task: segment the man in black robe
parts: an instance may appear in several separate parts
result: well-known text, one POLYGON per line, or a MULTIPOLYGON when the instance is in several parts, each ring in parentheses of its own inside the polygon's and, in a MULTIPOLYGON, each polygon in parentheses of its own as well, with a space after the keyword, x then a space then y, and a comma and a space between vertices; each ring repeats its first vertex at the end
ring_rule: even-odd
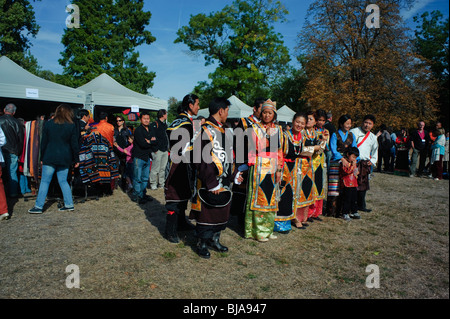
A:
POLYGON ((189 94, 184 97, 178 111, 180 113, 167 129, 167 133, 170 147, 169 166, 169 171, 165 183, 165 195, 167 215, 166 216, 165 235, 168 240, 173 243, 179 243, 179 238, 177 232, 179 230, 187 230, 192 229, 192 225, 187 222, 185 213, 189 201, 193 195, 194 181, 192 166, 192 152, 193 148, 192 144, 194 135, 193 116, 197 115, 199 108, 199 98, 193 94, 189 94))
MULTIPOLYGON (((201 141, 198 142, 201 146, 201 158, 199 163, 195 163, 197 180, 196 187, 196 195, 193 199, 192 205, 191 218, 196 220, 196 235, 199 239, 197 249, 199 256, 203 258, 210 258, 210 254, 208 246, 220 252, 227 252, 228 248, 219 242, 221 231, 225 229, 229 218, 231 198, 231 184, 236 176, 236 172, 232 172, 233 162, 232 139, 227 140, 228 136, 224 127, 228 114, 230 102, 223 98, 216 98, 209 104, 209 109, 210 115, 201 128, 201 141)), ((239 173, 235 182, 239 183, 243 180, 239 173)))

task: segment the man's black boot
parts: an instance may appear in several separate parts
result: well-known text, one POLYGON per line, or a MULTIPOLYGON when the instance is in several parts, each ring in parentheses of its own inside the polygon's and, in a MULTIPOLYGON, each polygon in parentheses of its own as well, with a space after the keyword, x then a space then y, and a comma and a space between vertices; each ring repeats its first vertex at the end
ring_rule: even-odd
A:
POLYGON ((214 249, 219 252, 228 252, 228 247, 225 246, 220 243, 220 232, 216 232, 215 234, 214 232, 212 239, 209 239, 208 242, 208 246, 212 247, 214 249))
POLYGON ((208 239, 199 239, 199 241, 197 245, 197 252, 199 256, 203 258, 208 259, 210 258, 210 253, 208 249, 207 244, 208 239))

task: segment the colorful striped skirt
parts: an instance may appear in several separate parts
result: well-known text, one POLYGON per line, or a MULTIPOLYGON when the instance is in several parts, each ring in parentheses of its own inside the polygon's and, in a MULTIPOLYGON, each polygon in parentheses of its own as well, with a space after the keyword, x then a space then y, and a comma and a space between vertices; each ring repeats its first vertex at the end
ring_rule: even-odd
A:
POLYGON ((339 196, 339 173, 340 163, 335 161, 331 161, 330 163, 328 179, 328 192, 327 196, 339 196))

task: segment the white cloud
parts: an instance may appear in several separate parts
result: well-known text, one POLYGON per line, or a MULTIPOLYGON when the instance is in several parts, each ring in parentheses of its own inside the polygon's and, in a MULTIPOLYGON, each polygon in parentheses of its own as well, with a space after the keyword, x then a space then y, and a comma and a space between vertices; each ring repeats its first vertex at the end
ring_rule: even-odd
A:
POLYGON ((416 0, 416 1, 413 6, 409 10, 405 9, 401 10, 400 14, 403 18, 404 22, 405 21, 413 17, 414 16, 421 10, 429 4, 435 1, 436 0, 416 0))
POLYGON ((55 32, 48 31, 44 31, 40 30, 37 35, 35 40, 32 42, 45 42, 53 44, 60 44, 61 42, 62 34, 55 32))

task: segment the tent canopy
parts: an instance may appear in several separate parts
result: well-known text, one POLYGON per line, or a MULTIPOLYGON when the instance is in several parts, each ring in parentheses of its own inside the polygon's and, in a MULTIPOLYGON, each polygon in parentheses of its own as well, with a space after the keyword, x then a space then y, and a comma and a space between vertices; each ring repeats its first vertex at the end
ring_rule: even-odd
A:
POLYGON ((95 105, 130 108, 132 106, 137 106, 141 109, 156 111, 163 109, 168 110, 168 105, 167 101, 159 99, 133 91, 127 88, 119 83, 107 74, 103 73, 94 79, 84 85, 79 87, 78 89, 86 92, 86 105, 94 106, 95 105))
POLYGON ((5 56, 1 56, 0 59, 0 97, 19 99, 39 100, 65 103, 84 104, 85 100, 85 92, 49 81, 41 78, 27 71, 5 56))
POLYGON ((277 120, 283 122, 289 123, 292 122, 293 116, 297 113, 291 109, 286 105, 282 106, 277 112, 277 120))
MULTIPOLYGON (((231 103, 228 114, 228 118, 238 118, 247 117, 253 114, 253 109, 238 98, 234 95, 233 95, 227 100, 231 103)), ((206 118, 209 117, 209 111, 206 107, 206 109, 202 109, 198 112, 197 116, 202 116, 206 118)))

